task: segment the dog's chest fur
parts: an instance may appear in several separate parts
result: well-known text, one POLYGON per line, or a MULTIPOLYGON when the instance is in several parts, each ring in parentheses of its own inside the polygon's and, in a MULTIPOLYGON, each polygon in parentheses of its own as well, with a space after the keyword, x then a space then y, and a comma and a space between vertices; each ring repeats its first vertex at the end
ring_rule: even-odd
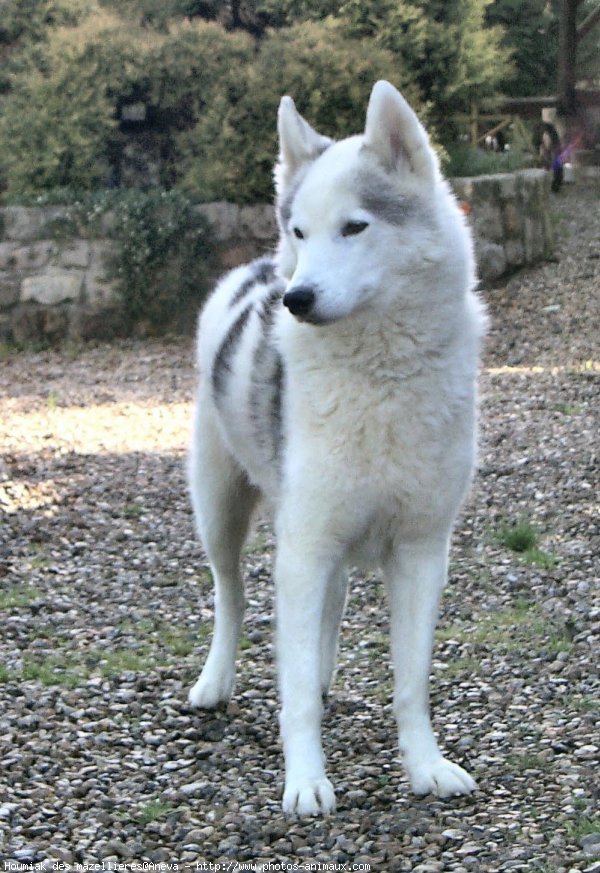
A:
MULTIPOLYGON (((220 286, 205 308, 201 330, 200 363, 204 378, 210 381, 212 398, 226 442, 249 477, 275 506, 286 481, 297 474, 340 497, 340 512, 346 502, 362 504, 379 541, 390 518, 409 514, 414 523, 424 511, 430 516, 434 500, 441 499, 440 477, 445 478, 444 503, 460 501, 472 458, 473 404, 473 374, 463 372, 471 360, 446 338, 427 336, 418 331, 386 321, 362 323, 360 317, 322 328, 297 323, 281 306, 281 285, 269 263, 263 260, 236 271, 220 286)), ((368 530, 356 533, 369 539, 368 530)))

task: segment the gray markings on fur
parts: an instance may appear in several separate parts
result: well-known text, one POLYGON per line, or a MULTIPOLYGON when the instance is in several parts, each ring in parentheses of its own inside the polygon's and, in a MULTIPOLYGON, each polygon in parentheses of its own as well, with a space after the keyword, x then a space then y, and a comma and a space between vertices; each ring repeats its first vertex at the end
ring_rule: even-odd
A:
POLYGON ((404 197, 396 193, 390 183, 384 176, 372 171, 362 171, 358 180, 358 190, 362 206, 373 215, 392 225, 401 225, 420 211, 419 203, 415 199, 404 197))
POLYGON ((271 283, 275 278, 275 269, 273 261, 267 258, 263 258, 256 261, 252 264, 253 270, 252 274, 244 281, 230 300, 230 307, 234 306, 239 302, 251 291, 258 285, 271 283))
POLYGON ((226 379, 227 376, 231 371, 230 361, 238 344, 253 307, 250 303, 240 314, 234 322, 219 348, 214 360, 212 372, 212 382, 213 392, 215 399, 224 392, 226 379))
POLYGON ((286 194, 279 206, 279 214, 282 228, 286 230, 290 221, 292 209, 292 205, 299 187, 300 183, 296 182, 286 194))
POLYGON ((310 161, 300 167, 289 185, 287 190, 278 204, 278 212, 282 228, 286 231, 291 217, 292 205, 296 195, 304 179, 311 164, 317 159, 334 144, 333 140, 325 142, 312 153, 310 161))
POLYGON ((273 342, 272 331, 277 304, 281 302, 284 285, 282 283, 268 293, 259 312, 262 328, 262 335, 253 355, 252 374, 252 382, 249 401, 250 415, 254 437, 258 446, 264 452, 269 463, 277 464, 280 457, 283 437, 282 414, 282 398, 284 387, 284 367, 282 358, 273 342))

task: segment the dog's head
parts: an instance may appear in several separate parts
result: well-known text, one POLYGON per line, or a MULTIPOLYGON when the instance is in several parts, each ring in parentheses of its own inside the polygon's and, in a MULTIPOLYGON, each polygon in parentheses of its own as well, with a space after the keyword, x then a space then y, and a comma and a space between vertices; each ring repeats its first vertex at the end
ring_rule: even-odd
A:
POLYGON ((448 233, 439 231, 450 210, 450 222, 462 220, 452 212, 452 199, 441 176, 437 156, 430 144, 428 135, 410 106, 392 85, 382 80, 374 85, 368 106, 364 134, 336 142, 318 133, 300 116, 291 97, 282 97, 278 118, 280 153, 275 173, 280 231, 279 264, 281 273, 289 283, 283 302, 298 320, 323 325, 375 304, 382 308, 408 295, 420 294, 425 275, 448 258, 448 233))

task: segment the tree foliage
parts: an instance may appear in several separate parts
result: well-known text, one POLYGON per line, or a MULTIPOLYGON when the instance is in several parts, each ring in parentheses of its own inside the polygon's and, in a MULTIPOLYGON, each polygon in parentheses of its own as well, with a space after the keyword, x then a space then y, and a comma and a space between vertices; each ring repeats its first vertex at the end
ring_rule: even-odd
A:
POLYGON ((59 186, 90 188, 106 183, 114 155, 124 146, 118 113, 126 103, 141 102, 147 107, 162 160, 162 184, 182 187, 198 199, 229 197, 244 201, 271 197, 271 168, 276 153, 275 114, 281 93, 291 93, 308 119, 329 134, 341 136, 360 129, 370 88, 377 78, 386 77, 399 86, 444 139, 447 118, 474 100, 480 105, 504 91, 526 93, 550 74, 552 52, 543 49, 552 38, 553 5, 539 0, 524 5, 512 0, 254 0, 3 0, 0 34, 0 174, 10 195, 59 186))
MULTIPOLYGON (((539 95, 543 96, 557 94, 557 69, 559 30, 559 20, 561 0, 528 0, 527 4, 519 0, 494 0, 485 14, 488 24, 499 25, 504 29, 503 45, 512 51, 514 63, 512 71, 502 79, 500 85, 504 94, 515 97, 539 95)), ((577 79, 597 87, 600 82, 600 27, 597 26, 577 47, 576 69, 577 79)), ((598 6, 597 0, 582 0, 577 9, 577 20, 579 24, 598 6)))
POLYGON ((393 52, 419 89, 422 99, 433 104, 435 117, 442 119, 452 112, 466 109, 472 99, 481 102, 498 94, 498 85, 510 68, 510 52, 502 46, 503 29, 497 25, 486 27, 485 14, 492 0, 413 0, 399 3, 392 0, 347 0, 342 7, 342 12, 351 33, 371 37, 378 44, 393 52))
POLYGON ((331 21, 324 24, 306 22, 282 31, 271 30, 265 36, 261 50, 245 69, 244 77, 227 88, 216 88, 211 102, 194 127, 182 135, 180 150, 184 156, 182 185, 197 198, 240 198, 240 191, 245 201, 270 199, 272 187, 271 180, 273 161, 277 149, 276 136, 277 108, 282 92, 293 95, 298 108, 318 130, 333 137, 343 137, 360 131, 370 90, 374 81, 379 78, 391 79, 415 101, 417 96, 400 71, 391 53, 355 39, 350 45, 338 26, 331 21))
POLYGON ((109 177, 109 161, 119 144, 117 109, 120 104, 139 100, 156 109, 165 176, 173 177, 173 167, 178 158, 175 142, 179 128, 192 125, 202 112, 213 91, 226 82, 233 69, 239 73, 253 56, 253 42, 242 34, 228 34, 215 23, 182 21, 163 33, 137 24, 124 29, 121 17, 96 7, 75 27, 51 28, 44 42, 31 41, 13 61, 9 79, 10 88, 2 100, 0 120, 0 151, 9 195, 68 185, 80 190, 105 185, 109 177))

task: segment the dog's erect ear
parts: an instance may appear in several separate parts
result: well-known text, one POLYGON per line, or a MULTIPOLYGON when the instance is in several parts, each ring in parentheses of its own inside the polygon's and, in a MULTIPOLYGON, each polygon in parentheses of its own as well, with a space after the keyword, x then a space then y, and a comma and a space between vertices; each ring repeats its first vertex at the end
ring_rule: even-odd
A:
POLYGON ((312 161, 317 157, 331 144, 332 140, 321 135, 312 128, 298 112, 291 97, 285 96, 281 99, 278 115, 278 127, 280 148, 279 163, 283 183, 288 182, 302 164, 312 161))
POLYGON ((428 136, 413 110, 402 96, 389 82, 381 80, 374 85, 368 106, 364 136, 364 147, 375 153, 387 170, 394 170, 403 165, 408 166, 414 174, 427 180, 434 181, 439 177, 439 166, 437 157, 430 144, 428 136))

